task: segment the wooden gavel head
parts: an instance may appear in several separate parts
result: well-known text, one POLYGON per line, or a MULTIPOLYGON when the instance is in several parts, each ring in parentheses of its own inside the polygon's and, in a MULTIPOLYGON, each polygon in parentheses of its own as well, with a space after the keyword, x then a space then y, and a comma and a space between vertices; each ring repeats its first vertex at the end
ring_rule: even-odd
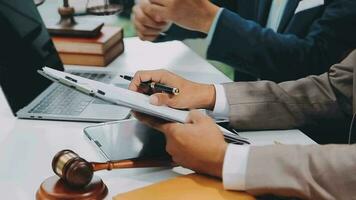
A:
POLYGON ((52 168, 55 173, 67 184, 73 187, 83 187, 90 183, 93 177, 94 170, 92 164, 84 159, 74 152, 70 150, 62 150, 56 154, 52 161, 52 168))

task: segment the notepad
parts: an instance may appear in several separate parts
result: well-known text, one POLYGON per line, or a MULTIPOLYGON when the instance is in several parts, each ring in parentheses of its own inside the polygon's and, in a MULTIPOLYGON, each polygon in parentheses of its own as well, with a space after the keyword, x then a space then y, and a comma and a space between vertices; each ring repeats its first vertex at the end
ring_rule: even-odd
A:
POLYGON ((119 194, 112 199, 117 200, 181 200, 255 200, 254 197, 244 192, 241 192, 224 190, 221 180, 206 176, 195 174, 191 174, 189 175, 181 176, 174 178, 142 188, 125 193, 119 194))
MULTIPOLYGON (((189 111, 176 109, 165 106, 158 106, 150 104, 149 100, 149 96, 144 94, 133 91, 110 84, 108 84, 74 75, 64 72, 56 70, 46 67, 44 67, 39 73, 49 79, 60 83, 68 87, 70 87, 88 95, 99 98, 105 101, 130 108, 135 111, 143 113, 160 118, 170 121, 184 123, 186 124, 189 111)), ((225 138, 233 142, 240 142, 248 144, 247 139, 240 137, 235 133, 229 131, 222 127, 219 127, 224 134, 225 138)))

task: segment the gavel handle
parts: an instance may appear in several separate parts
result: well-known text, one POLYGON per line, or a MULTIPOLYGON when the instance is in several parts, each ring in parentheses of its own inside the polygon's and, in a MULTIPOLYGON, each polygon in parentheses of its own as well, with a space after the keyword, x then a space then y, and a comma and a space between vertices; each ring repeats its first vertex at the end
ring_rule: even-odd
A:
POLYGON ((105 163, 91 162, 93 169, 93 171, 106 170, 119 169, 130 168, 134 168, 155 167, 172 167, 177 165, 168 157, 163 157, 165 158, 155 158, 147 159, 149 158, 141 159, 131 159, 119 161, 109 161, 105 163))

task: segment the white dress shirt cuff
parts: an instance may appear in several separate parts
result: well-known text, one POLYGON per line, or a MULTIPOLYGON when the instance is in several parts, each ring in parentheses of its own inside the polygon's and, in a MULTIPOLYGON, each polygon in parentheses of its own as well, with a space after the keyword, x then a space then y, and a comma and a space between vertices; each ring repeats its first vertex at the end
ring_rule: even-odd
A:
POLYGON ((232 190, 238 190, 242 191, 246 189, 246 174, 248 158, 249 151, 250 147, 247 145, 239 145, 229 144, 226 151, 223 166, 223 184, 225 189, 232 190))
POLYGON ((208 47, 210 45, 215 32, 218 21, 221 14, 223 10, 223 8, 220 8, 217 13, 212 23, 206 38, 205 40, 208 47))
POLYGON ((214 109, 212 113, 210 113, 214 118, 227 119, 228 119, 229 115, 229 106, 224 88, 221 84, 214 84, 216 95, 216 97, 214 109))

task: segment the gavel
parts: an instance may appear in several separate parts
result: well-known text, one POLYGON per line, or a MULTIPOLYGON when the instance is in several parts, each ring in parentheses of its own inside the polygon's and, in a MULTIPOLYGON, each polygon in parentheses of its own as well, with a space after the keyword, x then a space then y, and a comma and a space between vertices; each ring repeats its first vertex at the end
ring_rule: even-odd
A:
POLYGON ((56 154, 52 161, 52 168, 55 173, 67 184, 72 187, 80 188, 84 187, 90 183, 93 177, 93 173, 96 171, 103 170, 122 169, 127 168, 155 167, 175 166, 173 162, 168 156, 158 158, 154 158, 148 159, 149 158, 130 159, 118 161, 110 161, 103 163, 93 162, 89 162, 82 158, 77 154, 70 150, 62 150, 56 154))

